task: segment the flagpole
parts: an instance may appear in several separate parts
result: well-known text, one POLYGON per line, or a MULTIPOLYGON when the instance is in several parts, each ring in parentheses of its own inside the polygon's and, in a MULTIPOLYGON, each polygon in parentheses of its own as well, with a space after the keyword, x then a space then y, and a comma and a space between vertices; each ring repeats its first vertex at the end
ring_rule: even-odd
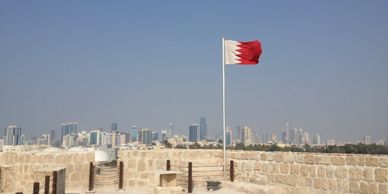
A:
POLYGON ((223 171, 224 177, 225 179, 226 171, 226 126, 225 101, 225 52, 224 37, 222 37, 222 88, 222 101, 223 127, 223 153, 224 157, 223 166, 223 171))

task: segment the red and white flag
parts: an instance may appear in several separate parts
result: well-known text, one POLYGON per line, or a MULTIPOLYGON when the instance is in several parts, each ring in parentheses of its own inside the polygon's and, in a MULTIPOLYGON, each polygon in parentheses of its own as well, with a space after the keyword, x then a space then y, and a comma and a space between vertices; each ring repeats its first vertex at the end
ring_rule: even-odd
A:
POLYGON ((225 48, 225 64, 231 64, 252 65, 257 64, 259 63, 259 59, 262 52, 261 43, 257 40, 248 42, 244 42, 229 40, 225 40, 224 44, 225 48))

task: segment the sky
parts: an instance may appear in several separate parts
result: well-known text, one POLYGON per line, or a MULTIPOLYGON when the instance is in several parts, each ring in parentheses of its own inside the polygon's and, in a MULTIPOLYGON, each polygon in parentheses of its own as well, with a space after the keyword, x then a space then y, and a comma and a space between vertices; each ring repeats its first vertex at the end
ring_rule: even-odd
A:
POLYGON ((207 117, 210 135, 222 134, 222 61, 221 38, 243 41, 260 40, 264 51, 257 66, 227 65, 226 70, 226 103, 227 125, 233 128, 237 125, 248 126, 259 132, 279 133, 289 122, 292 127, 320 133, 322 137, 351 141, 359 140, 365 135, 371 135, 373 140, 384 139, 388 132, 388 2, 380 0, 302 1, 252 1, 171 1, 21 1, 1 0, 0 5, 0 129, 12 123, 22 127, 24 133, 31 136, 60 129, 60 123, 77 120, 80 130, 90 130, 98 127, 109 129, 112 122, 117 122, 120 129, 124 130, 136 125, 156 130, 168 128, 172 121, 177 132, 187 135, 189 124, 199 123, 199 117, 207 117))

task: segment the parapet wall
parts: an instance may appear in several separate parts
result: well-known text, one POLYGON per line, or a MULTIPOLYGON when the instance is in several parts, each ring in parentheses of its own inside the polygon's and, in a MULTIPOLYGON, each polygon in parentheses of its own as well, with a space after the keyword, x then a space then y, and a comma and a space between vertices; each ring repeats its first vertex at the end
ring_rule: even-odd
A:
POLYGON ((52 173, 50 169, 66 168, 66 191, 86 191, 88 187, 89 169, 89 162, 94 162, 94 152, 77 153, 67 152, 45 153, 39 152, 35 153, 29 152, 22 152, 18 153, 8 152, 0 152, 0 192, 12 192, 21 191, 25 193, 32 193, 33 182, 39 182, 42 186, 44 183, 44 176, 49 174, 52 178, 52 173))
MULTIPOLYGON (((336 154, 306 153, 284 152, 235 151, 227 151, 227 159, 235 161, 236 180, 238 181, 254 183, 262 185, 276 185, 283 188, 288 193, 384 193, 388 193, 388 156, 372 155, 336 154)), ((198 165, 222 165, 223 161, 223 154, 222 150, 186 150, 169 149, 165 150, 123 150, 119 152, 119 161, 123 161, 124 167, 124 187, 139 186, 150 184, 157 184, 156 170, 166 169, 166 160, 171 160, 172 170, 176 170, 173 166, 186 166, 188 162, 193 162, 193 166, 198 165)))

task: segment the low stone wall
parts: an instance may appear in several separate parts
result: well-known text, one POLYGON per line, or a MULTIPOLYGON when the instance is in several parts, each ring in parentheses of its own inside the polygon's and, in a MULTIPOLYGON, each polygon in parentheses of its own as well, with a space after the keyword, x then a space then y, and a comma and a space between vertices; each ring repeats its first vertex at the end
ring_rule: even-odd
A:
POLYGON ((52 180, 52 172, 47 169, 66 168, 66 191, 86 191, 88 187, 89 169, 89 162, 94 162, 94 152, 76 153, 68 152, 62 151, 64 152, 48 153, 44 153, 40 152, 36 153, 30 152, 19 152, 21 153, 6 152, 0 153, 0 192, 13 192, 20 191, 31 194, 33 186, 33 182, 39 182, 42 186, 44 183, 44 175, 50 175, 52 180))
MULTIPOLYGON (((235 151, 227 151, 228 160, 235 160, 236 181, 248 182, 263 185, 276 185, 283 188, 288 193, 379 193, 388 193, 388 156, 372 155, 336 154, 306 153, 284 152, 235 151)), ((179 166, 186 166, 188 162, 193 162, 193 165, 222 165, 223 161, 223 154, 222 150, 179 150, 170 149, 166 150, 146 150, 142 151, 134 150, 123 150, 119 152, 119 161, 123 161, 124 165, 124 187, 141 186, 149 184, 152 185, 158 184, 155 172, 166 168, 166 160, 170 158, 173 170, 174 165, 179 166)))

